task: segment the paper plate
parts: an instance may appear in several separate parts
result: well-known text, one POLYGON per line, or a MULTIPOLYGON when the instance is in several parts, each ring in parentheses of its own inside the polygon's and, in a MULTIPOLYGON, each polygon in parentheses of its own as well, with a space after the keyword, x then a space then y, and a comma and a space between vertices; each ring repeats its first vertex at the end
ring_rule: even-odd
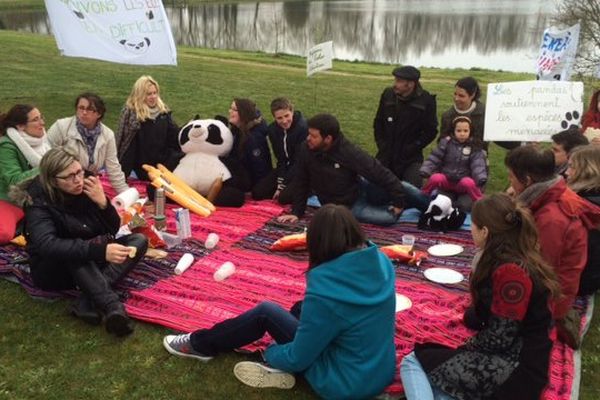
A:
POLYGON ((430 280, 437 283, 448 284, 453 284, 461 282, 464 278, 462 274, 458 272, 451 269, 445 268, 437 268, 430 268, 424 271, 425 277, 430 280))
POLYGON ((427 250, 431 255, 436 256, 451 256, 459 254, 464 250, 462 246, 454 244, 439 244, 432 246, 427 250))
POLYGON ((396 293, 396 312, 405 311, 403 310, 409 309, 412 305, 412 304, 411 300, 407 297, 403 295, 396 293))

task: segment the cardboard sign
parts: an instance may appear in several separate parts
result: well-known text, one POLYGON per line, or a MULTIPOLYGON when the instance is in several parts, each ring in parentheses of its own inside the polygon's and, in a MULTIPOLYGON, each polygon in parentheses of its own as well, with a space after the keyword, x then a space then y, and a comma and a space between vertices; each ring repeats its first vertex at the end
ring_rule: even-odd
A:
POLYGON ((329 41, 317 45, 310 49, 308 53, 307 60, 307 76, 310 76, 319 71, 330 69, 332 68, 333 50, 333 41, 329 41))
POLYGON ((582 82, 544 81, 524 81, 518 82, 492 83, 488 85, 486 105, 484 140, 489 141, 551 141, 550 136, 560 131, 567 129, 573 125, 578 126, 581 118, 583 106, 582 100, 584 87, 582 82))

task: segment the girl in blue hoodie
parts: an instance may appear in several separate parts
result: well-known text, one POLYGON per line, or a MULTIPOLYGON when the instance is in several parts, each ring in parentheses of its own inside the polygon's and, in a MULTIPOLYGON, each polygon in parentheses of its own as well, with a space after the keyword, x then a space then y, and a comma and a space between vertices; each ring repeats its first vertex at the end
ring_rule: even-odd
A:
POLYGON ((295 382, 294 374, 302 374, 320 397, 331 399, 355 399, 370 398, 382 392, 393 380, 396 364, 394 340, 395 322, 395 274, 391 263, 374 244, 367 242, 359 224, 348 209, 338 205, 328 204, 315 213, 307 231, 307 243, 309 254, 306 291, 299 318, 274 303, 264 302, 235 318, 221 322, 208 329, 200 329, 190 334, 165 336, 163 344, 171 354, 208 361, 219 353, 244 346, 262 338, 266 332, 276 341, 264 353, 268 366, 260 363, 242 362, 235 366, 234 373, 242 382, 254 387, 268 387, 291 388, 295 382))

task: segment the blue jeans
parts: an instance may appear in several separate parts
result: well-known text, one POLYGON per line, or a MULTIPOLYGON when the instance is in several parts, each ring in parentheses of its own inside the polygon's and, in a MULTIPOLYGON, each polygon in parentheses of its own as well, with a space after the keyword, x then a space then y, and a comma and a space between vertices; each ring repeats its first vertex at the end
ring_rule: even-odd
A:
POLYGON ((193 349, 207 356, 214 356, 221 352, 229 351, 250 344, 263 337, 266 332, 279 344, 289 343, 293 340, 300 321, 286 310, 277 304, 270 302, 262 302, 255 307, 236 317, 218 323, 209 329, 200 329, 191 334, 191 344, 193 349))
POLYGON ((412 400, 416 399, 421 400, 454 400, 454 398, 450 396, 434 385, 431 384, 426 374, 413 351, 402 359, 400 373, 405 395, 407 400, 412 400))
MULTIPOLYGON (((392 200, 388 192, 376 185, 369 182, 365 179, 361 177, 360 186, 360 192, 359 197, 352 207, 352 214, 361 222, 385 226, 395 224, 398 218, 389 208, 392 200)), ((404 209, 417 208, 422 212, 426 210, 429 204, 429 197, 421 192, 421 190, 406 182, 401 181, 404 192, 404 209)))

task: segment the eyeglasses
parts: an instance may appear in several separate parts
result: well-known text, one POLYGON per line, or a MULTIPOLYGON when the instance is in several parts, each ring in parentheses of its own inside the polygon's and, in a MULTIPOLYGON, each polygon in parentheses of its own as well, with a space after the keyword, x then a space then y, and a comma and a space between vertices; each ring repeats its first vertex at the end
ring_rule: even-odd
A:
POLYGON ((44 121, 44 119, 43 114, 32 119, 27 121, 27 123, 37 123, 43 121, 44 121))
POLYGON ((95 108, 91 107, 78 106, 77 109, 79 111, 84 112, 88 111, 86 112, 94 113, 98 111, 95 108))
POLYGON ((76 182, 77 179, 79 179, 83 178, 84 174, 84 170, 81 169, 73 173, 69 174, 65 176, 56 176, 57 179, 65 180, 69 180, 72 182, 76 182))

